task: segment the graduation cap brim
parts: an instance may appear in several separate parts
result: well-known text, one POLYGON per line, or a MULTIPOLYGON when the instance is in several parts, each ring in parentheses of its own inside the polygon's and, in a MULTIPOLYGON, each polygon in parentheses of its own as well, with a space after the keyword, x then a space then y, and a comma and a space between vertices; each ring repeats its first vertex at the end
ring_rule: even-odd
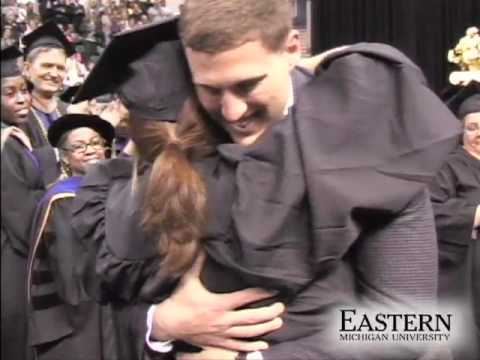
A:
POLYGON ((102 119, 98 116, 94 115, 80 114, 65 114, 58 119, 48 128, 48 138, 49 142, 53 147, 57 147, 59 141, 64 134, 72 130, 83 127, 87 127, 92 129, 98 133, 109 144, 111 144, 115 135, 115 131, 112 125, 107 121, 102 119))
POLYGON ((150 24, 114 35, 111 41, 105 49, 77 94, 73 100, 73 104, 83 101, 94 98, 107 93, 115 93, 119 84, 129 77, 128 64, 139 58, 155 45, 163 41, 173 41, 179 39, 178 30, 178 17, 150 24))
POLYGON ((476 113, 480 113, 480 93, 478 92, 469 97, 463 101, 459 108, 458 113, 458 117, 462 119, 465 119, 468 115, 476 113))
POLYGON ((462 121, 465 112, 461 108, 463 103, 472 96, 480 93, 480 83, 473 81, 469 85, 465 86, 456 86, 448 89, 445 94, 447 98, 446 104, 455 115, 462 121))
POLYGON ((42 47, 53 48, 63 48, 65 51, 68 57, 73 55, 76 51, 74 46, 65 36, 62 30, 52 21, 48 21, 43 25, 26 35, 22 38, 22 42, 25 47, 25 55, 26 55, 36 48, 42 47))
POLYGON ((23 55, 20 51, 16 46, 10 46, 1 50, 1 77, 4 78, 8 77, 21 76, 21 70, 19 66, 19 60, 23 55))

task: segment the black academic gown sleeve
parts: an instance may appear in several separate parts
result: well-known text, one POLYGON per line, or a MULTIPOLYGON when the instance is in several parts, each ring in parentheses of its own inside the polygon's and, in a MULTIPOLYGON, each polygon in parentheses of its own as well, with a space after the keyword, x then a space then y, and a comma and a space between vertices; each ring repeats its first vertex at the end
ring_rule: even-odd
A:
POLYGON ((460 147, 449 156, 430 186, 431 197, 433 205, 438 236, 439 254, 439 301, 444 302, 454 302, 465 318, 463 324, 464 337, 471 336, 471 338, 464 343, 472 345, 477 344, 477 348, 468 346, 454 350, 460 352, 455 356, 466 359, 476 359, 480 354, 480 289, 480 245, 478 240, 472 239, 472 233, 476 208, 480 203, 480 161, 472 156, 464 148, 460 147))
POLYGON ((11 136, 5 142, 1 155, 1 298, 1 347, 2 359, 26 359, 28 351, 27 346, 27 327, 26 304, 25 282, 27 271, 27 258, 29 246, 29 234, 36 206, 45 190, 39 172, 37 161, 27 147, 15 137, 11 136))
POLYGON ((39 165, 42 170, 42 176, 44 183, 48 186, 50 186, 59 180, 61 173, 59 160, 56 152, 48 141, 45 133, 39 124, 39 120, 36 119, 32 111, 30 111, 27 122, 20 125, 29 138, 33 149, 33 152, 38 159, 39 165))
POLYGON ((29 138, 32 144, 32 148, 40 148, 46 146, 50 146, 48 140, 44 131, 39 123, 40 120, 36 118, 32 111, 28 115, 28 119, 26 123, 21 125, 24 131, 25 131, 29 138))
MULTIPOLYGON (((46 147, 44 146, 50 147, 50 143, 48 141, 46 132, 49 129, 45 129, 42 125, 41 120, 34 115, 33 111, 35 110, 31 110, 28 116, 27 122, 21 125, 23 130, 27 133, 34 149, 39 148, 46 147)), ((58 101, 57 110, 61 116, 67 113, 67 104, 61 101, 58 101)))
POLYGON ((38 359, 62 359, 67 353, 72 360, 96 359, 100 360, 119 359, 116 353, 115 338, 115 329, 112 322, 111 309, 107 306, 102 306, 91 299, 84 290, 75 270, 75 259, 80 253, 80 248, 71 227, 71 214, 73 198, 81 180, 81 177, 71 177, 56 183, 41 201, 36 218, 28 269, 29 323, 30 327, 29 332, 30 345, 34 348, 38 359))
POLYGON ((467 153, 463 148, 458 148, 446 161, 444 165, 438 173, 430 187, 432 202, 434 206, 436 223, 440 234, 440 241, 450 243, 454 243, 466 245, 471 242, 476 208, 480 203, 480 162, 467 153))
MULTIPOLYGON (((146 238, 140 225, 138 193, 133 192, 131 180, 132 168, 132 160, 128 158, 118 158, 103 163, 91 168, 77 194, 74 205, 72 223, 83 248, 83 253, 78 263, 78 269, 88 293, 98 301, 112 306, 114 319, 117 324, 119 353, 129 360, 142 359, 147 356, 148 350, 145 343, 147 311, 151 304, 159 303, 171 288, 156 276, 161 263, 152 240, 146 238)), ((140 185, 142 180, 140 175, 140 185)))
POLYGON ((2 228, 7 234, 10 244, 18 251, 26 256, 28 253, 31 224, 37 204, 45 191, 45 187, 41 175, 41 170, 38 159, 34 156, 30 150, 26 147, 16 138, 12 136, 5 143, 4 149, 2 151, 1 173, 2 183, 2 195, 1 204, 2 228))
MULTIPOLYGON (((383 304, 408 304, 416 300, 432 301, 436 295, 437 258, 432 208, 426 191, 421 191, 389 226, 380 228, 373 234, 359 240, 354 256, 356 274, 355 279, 359 294, 343 300, 345 305, 360 304, 374 309, 383 304), (415 274, 414 280, 411 274, 415 274)), ((421 352, 405 347, 389 347, 385 349, 364 349, 360 352, 350 351, 332 344, 332 336, 337 335, 333 324, 328 322, 328 318, 319 317, 312 329, 317 330, 304 337, 274 345, 262 353, 265 360, 286 359, 346 359, 379 359, 414 359, 419 357, 421 352), (325 325, 321 326, 321 321, 325 321, 325 325)), ((296 333, 295 326, 306 326, 309 321, 302 322, 299 309, 303 310, 308 317, 313 316, 305 306, 310 296, 315 296, 320 300, 326 297, 314 289, 325 286, 325 279, 320 278, 300 293, 292 303, 284 318, 288 321, 295 320, 290 324, 292 333, 296 333)), ((334 280, 331 287, 321 289, 334 292, 345 291, 345 284, 337 284, 334 280)), ((332 296, 332 304, 339 307, 341 298, 332 296)), ((326 306, 324 310, 318 307, 315 311, 329 311, 326 306)), ((341 276, 336 278, 344 282, 341 276)), ((315 306, 309 310, 314 311, 315 306)))
POLYGON ((49 145, 38 148, 34 148, 32 152, 38 160, 41 171, 41 174, 43 181, 47 188, 53 185, 57 181, 61 178, 62 173, 61 168, 56 149, 55 149, 49 145))

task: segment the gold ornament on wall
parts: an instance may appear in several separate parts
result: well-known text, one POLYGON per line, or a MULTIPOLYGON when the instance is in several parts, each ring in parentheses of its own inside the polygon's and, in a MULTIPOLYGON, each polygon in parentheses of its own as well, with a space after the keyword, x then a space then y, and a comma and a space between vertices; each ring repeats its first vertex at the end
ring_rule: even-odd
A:
POLYGON ((449 50, 447 58, 449 62, 456 64, 461 69, 450 73, 449 80, 453 85, 466 85, 472 81, 480 82, 480 33, 478 27, 471 27, 466 30, 466 35, 460 39, 454 49, 449 50))

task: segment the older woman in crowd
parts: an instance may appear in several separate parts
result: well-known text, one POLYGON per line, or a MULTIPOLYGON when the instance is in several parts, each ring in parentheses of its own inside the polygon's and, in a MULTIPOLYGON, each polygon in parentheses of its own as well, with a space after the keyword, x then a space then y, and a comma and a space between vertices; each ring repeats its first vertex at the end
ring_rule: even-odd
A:
POLYGON ((68 114, 58 119, 49 129, 48 138, 52 146, 59 149, 62 163, 70 177, 56 183, 41 200, 34 220, 27 274, 27 290, 29 322, 29 339, 38 359, 61 359, 67 353, 69 359, 115 359, 116 357, 110 348, 102 342, 103 328, 114 328, 108 325, 109 315, 101 316, 109 309, 104 309, 87 296, 74 273, 74 260, 81 254, 71 226, 71 213, 72 203, 83 176, 90 165, 108 157, 110 146, 114 137, 114 130, 110 123, 94 115, 68 114))

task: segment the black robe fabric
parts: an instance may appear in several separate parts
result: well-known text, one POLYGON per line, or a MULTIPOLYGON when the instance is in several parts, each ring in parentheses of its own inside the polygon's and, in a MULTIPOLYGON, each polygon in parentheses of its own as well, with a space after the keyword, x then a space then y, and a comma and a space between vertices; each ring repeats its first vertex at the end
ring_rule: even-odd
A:
MULTIPOLYGON (((43 176, 48 186, 53 185, 56 181, 60 179, 61 171, 58 155, 56 154, 48 141, 46 132, 40 123, 42 121, 34 115, 34 109, 31 110, 28 116, 28 121, 24 124, 22 124, 22 128, 28 136, 31 142, 33 149, 42 154, 39 158, 41 162, 41 167, 43 172, 43 176)), ((66 114, 67 104, 60 101, 58 103, 58 112, 60 116, 66 114)))
POLYGON ((466 321, 465 328, 462 333, 470 340, 465 343, 472 346, 471 350, 468 346, 457 350, 457 359, 480 359, 480 244, 478 239, 472 239, 472 233, 476 208, 480 205, 480 161, 468 153, 463 147, 459 147, 455 152, 450 155, 432 183, 430 188, 437 229, 439 246, 439 297, 441 301, 446 302, 452 301, 459 305, 464 313, 466 321))
MULTIPOLYGON (((325 331, 328 327, 328 310, 334 306, 355 303, 360 299, 367 303, 380 304, 391 301, 409 304, 434 299, 436 294, 437 258, 432 208, 424 190, 444 158, 455 146, 460 130, 457 120, 427 86, 420 70, 399 52, 387 46, 362 44, 328 61, 317 76, 295 90, 295 104, 287 118, 271 127, 254 146, 245 148, 234 144, 220 144, 217 156, 197 164, 207 183, 209 219, 206 237, 207 263, 202 275, 204 282, 212 291, 225 292, 251 286, 266 287, 280 291, 278 298, 288 304, 283 328, 265 337, 272 347, 263 353, 265 359, 386 359, 386 353, 344 354, 326 346, 325 331)), ((126 201, 128 190, 113 189, 114 168, 98 168, 87 177, 77 196, 73 223, 81 238, 96 249, 94 264, 87 273, 97 276, 96 290, 106 301, 111 295, 129 301, 138 298, 155 303, 163 298, 165 285, 155 278, 159 264, 152 245, 138 227, 139 212, 138 203, 126 201)), ((414 354, 392 355, 389 358, 415 358, 414 354)))
MULTIPOLYGON (((28 120, 25 127, 25 130, 31 141, 33 148, 39 148, 50 145, 46 136, 44 129, 41 124, 41 119, 37 118, 33 112, 34 110, 33 108, 28 115, 28 120)), ((57 111, 60 116, 66 114, 67 110, 67 104, 60 101, 58 101, 57 111)), ((45 130, 48 131, 48 127, 45 130)))
POLYGON ((11 136, 6 141, 1 154, 1 288, 1 359, 27 359, 27 327, 26 304, 26 286, 27 260, 29 245, 29 234, 36 207, 45 190, 45 186, 42 179, 38 160, 26 146, 15 137, 11 136))
POLYGON ((204 172, 208 187, 210 215, 206 245, 210 260, 204 272, 204 281, 210 289, 218 292, 231 291, 250 286, 268 286, 280 291, 280 299, 287 303, 287 312, 283 317, 285 325, 279 330, 265 337, 272 347, 263 353, 266 359, 302 359, 335 358, 398 359, 415 357, 408 349, 388 349, 387 353, 377 352, 343 354, 340 349, 328 348, 324 334, 330 325, 326 315, 331 307, 351 304, 416 306, 421 302, 434 301, 436 296, 437 253, 432 212, 425 190, 444 158, 455 146, 460 130, 456 119, 426 85, 420 70, 395 49, 378 44, 370 45, 360 44, 326 62, 317 77, 299 91, 290 117, 272 127, 258 144, 247 148, 234 144, 220 145, 218 162, 204 172))
POLYGON ((78 271, 88 294, 104 304, 110 304, 113 310, 113 318, 116 326, 117 350, 121 360, 168 359, 171 355, 154 354, 145 344, 147 310, 150 305, 160 302, 173 290, 174 284, 156 276, 160 268, 160 259, 153 240, 148 237, 142 229, 140 216, 142 187, 144 180, 148 175, 149 167, 142 167, 136 183, 137 191, 133 191, 132 182, 133 161, 129 158, 124 157, 106 161, 91 167, 78 191, 73 206, 72 226, 83 247, 83 254, 78 261, 78 271))
POLYGON ((29 257, 27 277, 27 286, 29 325, 29 344, 35 351, 36 359, 54 360, 68 358, 74 360, 100 360, 119 359, 115 344, 115 332, 109 306, 103 307, 89 297, 85 291, 75 269, 75 260, 81 253, 80 245, 71 229, 71 216, 72 202, 82 179, 81 177, 73 177, 58 182, 50 189, 40 202, 34 222, 31 251, 29 257))
POLYGON ((39 123, 39 120, 35 116, 32 111, 29 112, 27 123, 23 126, 25 131, 29 137, 34 148, 37 148, 49 145, 48 140, 45 133, 39 123))
POLYGON ((39 162, 41 162, 40 166, 42 170, 42 176, 46 184, 50 186, 60 178, 61 172, 57 154, 53 148, 49 143, 45 133, 38 123, 38 121, 33 114, 32 109, 28 115, 28 119, 26 123, 19 125, 29 138, 33 149, 38 156, 39 162))

